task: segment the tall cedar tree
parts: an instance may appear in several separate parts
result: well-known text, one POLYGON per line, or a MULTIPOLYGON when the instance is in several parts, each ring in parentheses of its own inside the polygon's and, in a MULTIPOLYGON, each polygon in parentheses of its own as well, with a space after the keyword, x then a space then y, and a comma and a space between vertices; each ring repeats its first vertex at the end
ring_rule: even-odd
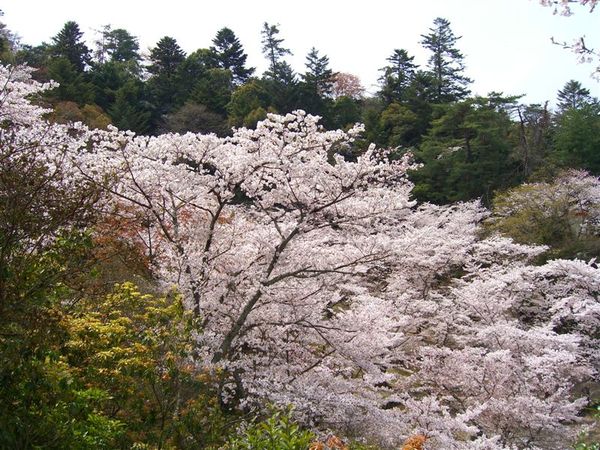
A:
POLYGON ((413 63, 415 56, 410 56, 405 49, 395 49, 391 56, 386 59, 390 64, 380 69, 383 73, 379 80, 382 86, 381 90, 379 94, 387 104, 394 102, 401 102, 405 100, 406 92, 415 77, 417 65, 413 63))
POLYGON ((225 27, 218 31, 213 41, 214 46, 210 49, 215 56, 218 66, 223 69, 230 70, 233 76, 233 81, 236 85, 240 85, 246 82, 251 77, 255 70, 253 67, 247 68, 246 65, 247 56, 240 42, 231 29, 225 27))
POLYGON ((299 107, 299 93, 296 75, 291 67, 283 58, 286 55, 293 55, 290 50, 282 46, 283 39, 278 38, 279 30, 277 25, 269 25, 266 21, 263 26, 262 35, 263 53, 269 62, 269 69, 263 74, 263 79, 267 86, 267 90, 271 93, 272 102, 271 106, 278 112, 282 113, 289 112, 299 107))
POLYGON ((57 35, 52 38, 51 52, 54 57, 61 57, 65 58, 75 67, 78 72, 83 72, 91 60, 90 50, 82 40, 83 33, 81 32, 77 23, 73 21, 68 21, 57 35))
POLYGON ((428 61, 429 68, 433 76, 434 86, 434 92, 433 99, 435 103, 446 103, 453 102, 464 99, 470 92, 467 86, 472 80, 463 75, 465 67, 463 61, 464 57, 460 51, 455 47, 456 42, 461 38, 454 35, 450 27, 450 22, 443 18, 436 18, 429 34, 420 36, 424 39, 420 42, 424 47, 432 52, 432 54, 428 61))

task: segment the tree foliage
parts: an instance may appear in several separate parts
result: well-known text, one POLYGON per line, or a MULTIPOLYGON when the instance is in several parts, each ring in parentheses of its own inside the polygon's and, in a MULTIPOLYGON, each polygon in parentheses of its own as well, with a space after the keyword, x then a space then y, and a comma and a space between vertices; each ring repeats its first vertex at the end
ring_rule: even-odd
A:
POLYGON ((600 145, 600 104, 591 104, 575 109, 570 109, 561 114, 558 120, 559 127, 555 133, 553 157, 563 166, 587 170, 596 175, 600 174, 600 153, 598 149, 600 145))
POLYGON ((86 67, 91 61, 91 53, 89 49, 82 40, 83 34, 80 30, 78 24, 73 21, 67 21, 59 33, 52 38, 52 44, 51 49, 53 57, 64 58, 70 62, 79 73, 83 72, 86 67))
POLYGON ((306 72, 303 76, 303 81, 313 89, 320 96, 327 96, 331 95, 333 79, 333 72, 329 67, 329 58, 326 56, 320 56, 318 50, 313 47, 310 51, 306 58, 306 72))
POLYGON ((283 62, 282 57, 293 54, 290 50, 282 46, 284 39, 278 38, 279 32, 278 25, 270 25, 266 22, 265 22, 261 31, 262 39, 261 41, 263 46, 262 51, 269 62, 269 73, 273 76, 277 74, 278 68, 283 62))
POLYGON ((238 85, 246 83, 255 70, 254 68, 246 68, 246 62, 247 56, 240 42, 231 29, 225 27, 218 31, 212 42, 214 46, 210 50, 214 53, 220 68, 228 70, 232 73, 234 82, 238 85))
POLYGON ((450 27, 450 23, 447 19, 441 18, 436 18, 429 34, 423 35, 422 45, 432 53, 429 59, 429 69, 433 78, 433 100, 438 103, 445 103, 464 99, 468 95, 469 91, 467 87, 471 80, 463 74, 464 70, 463 55, 456 47, 456 42, 461 38, 455 36, 450 27))
POLYGON ((496 189, 509 186, 515 182, 511 178, 516 176, 516 161, 511 161, 511 147, 510 143, 511 123, 507 112, 501 108, 501 103, 506 101, 510 103, 511 99, 477 98, 447 106, 439 111, 441 116, 434 120, 431 128, 416 154, 417 158, 425 165, 411 175, 416 185, 414 194, 420 199, 440 203, 466 200, 477 197, 483 197, 486 202, 490 203, 492 192, 496 189))
POLYGON ((600 242, 598 242, 600 218, 600 206, 597 200, 600 190, 598 179, 584 172, 578 171, 570 171, 563 174, 551 182, 542 182, 521 185, 495 197, 491 226, 521 243, 547 245, 550 249, 550 257, 574 258, 575 257, 586 260, 600 256, 600 242))
POLYGON ((406 100, 406 92, 409 87, 415 78, 417 66, 413 63, 414 57, 408 55, 407 51, 403 49, 395 49, 393 54, 386 60, 391 64, 379 70, 383 72, 379 80, 382 85, 379 95, 383 98, 386 103, 391 103, 395 101, 400 102, 406 100))
POLYGON ((171 77, 175 75, 179 66, 185 60, 185 54, 173 37, 165 36, 159 40, 155 47, 151 49, 150 56, 150 63, 148 70, 152 75, 171 77))
POLYGON ((559 113, 572 109, 579 109, 587 105, 594 103, 594 101, 590 95, 590 91, 582 86, 578 81, 570 80, 565 85, 557 94, 557 104, 559 113))

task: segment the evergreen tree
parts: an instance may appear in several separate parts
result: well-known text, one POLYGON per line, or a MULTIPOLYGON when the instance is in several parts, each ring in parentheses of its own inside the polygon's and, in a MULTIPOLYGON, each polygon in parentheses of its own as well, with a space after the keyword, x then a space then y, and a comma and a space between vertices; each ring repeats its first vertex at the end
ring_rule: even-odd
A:
POLYGON ((419 116, 408 107, 397 102, 393 102, 382 112, 379 121, 380 140, 384 141, 384 146, 393 148, 400 147, 409 147, 417 144, 422 137, 419 126, 419 116))
POLYGON ((135 72, 131 67, 130 62, 109 61, 102 64, 95 64, 89 72, 89 76, 90 82, 94 85, 96 94, 95 102, 107 112, 115 100, 116 91, 120 89, 125 83, 131 80, 139 80, 135 72))
POLYGON ((428 63, 431 74, 432 73, 434 85, 434 95, 433 100, 437 103, 444 103, 457 101, 465 98, 469 93, 468 84, 472 82, 469 78, 463 75, 465 67, 463 62, 464 56, 455 46, 460 37, 455 37, 451 29, 449 21, 443 18, 436 18, 434 21, 434 27, 430 29, 430 33, 422 36, 421 44, 432 53, 428 63))
POLYGON ((283 39, 278 38, 279 30, 276 25, 270 25, 265 22, 263 26, 262 35, 263 53, 269 62, 269 67, 263 76, 266 88, 270 93, 272 100, 272 106, 278 113, 286 113, 298 108, 300 95, 298 89, 296 75, 289 64, 282 57, 293 54, 289 49, 282 47, 283 39))
POLYGON ((271 78, 276 81, 276 82, 285 86, 292 86, 296 84, 297 80, 296 75, 291 66, 285 61, 281 61, 275 64, 274 69, 267 73, 267 76, 271 78))
POLYGON ((56 81, 59 85, 45 94, 48 99, 55 102, 70 101, 82 105, 94 103, 95 97, 95 86, 86 80, 85 74, 78 71, 76 67, 65 57, 61 57, 52 60, 47 68, 49 79, 56 81))
POLYGON ((126 29, 116 29, 112 30, 110 27, 103 32, 103 39, 105 43, 106 51, 111 61, 125 62, 132 61, 138 62, 142 59, 139 53, 139 45, 137 37, 133 36, 126 29))
POLYGON ((263 26, 263 30, 261 31, 262 37, 262 52, 269 61, 269 66, 268 73, 271 76, 276 76, 278 72, 285 72, 285 68, 282 68, 282 58, 287 55, 292 55, 292 53, 289 49, 282 47, 283 39, 278 38, 279 30, 276 25, 269 25, 266 21, 263 26))
POLYGON ((433 77, 429 72, 418 70, 411 74, 411 81, 407 84, 397 79, 390 77, 380 92, 378 97, 382 104, 378 113, 371 110, 365 124, 367 128, 367 135, 371 136, 372 141, 383 147, 413 147, 418 146, 426 135, 430 127, 434 106, 432 102, 433 92, 433 77))
POLYGON ((263 78, 264 85, 268 92, 272 102, 270 106, 276 112, 284 114, 300 108, 300 99, 301 95, 298 82, 294 73, 290 65, 287 62, 283 61, 276 64, 274 72, 267 73, 263 78))
POLYGON ((421 142, 422 138, 426 135, 430 127, 434 108, 433 101, 434 81, 432 75, 426 71, 418 70, 415 74, 413 79, 407 89, 404 95, 406 104, 411 111, 416 114, 418 119, 415 125, 415 135, 418 137, 414 143, 416 145, 421 142))
POLYGON ((582 86, 580 82, 573 80, 569 80, 562 89, 558 91, 557 102, 559 113, 565 112, 566 110, 573 109, 579 109, 586 105, 594 103, 594 99, 590 96, 590 91, 582 86))
POLYGON ((180 47, 175 39, 166 35, 165 37, 161 38, 155 47, 151 49, 150 58, 151 63, 147 70, 152 74, 158 76, 174 76, 179 66, 185 59, 185 53, 180 47))
POLYGON ((66 58, 74 67, 79 72, 83 72, 86 67, 91 61, 90 50, 82 40, 83 34, 80 30, 78 24, 73 21, 68 21, 57 35, 52 38, 52 46, 51 48, 52 56, 58 58, 66 58))
POLYGON ((179 75, 179 70, 185 60, 185 54, 179 46, 174 38, 164 36, 150 52, 150 59, 151 63, 147 70, 153 75, 147 83, 149 97, 153 106, 153 121, 154 130, 163 119, 163 115, 172 111, 181 101, 179 94, 181 89, 179 75))
POLYGON ((383 73, 379 80, 383 86, 379 94, 384 100, 388 104, 394 101, 401 102, 405 99, 405 94, 408 88, 414 79, 416 74, 417 65, 413 63, 414 57, 408 55, 407 51, 403 49, 395 49, 393 54, 386 60, 391 64, 380 69, 383 73))
POLYGON ((203 77, 198 80, 189 98, 195 103, 204 105, 212 112, 225 116, 227 112, 226 108, 231 98, 233 88, 231 71, 217 68, 208 70, 203 77))
POLYGON ((564 111, 559 117, 554 138, 554 147, 552 157, 558 164, 565 167, 585 169, 596 175, 600 175, 600 107, 598 103, 584 105, 579 108, 571 108, 564 111))
POLYGON ((200 80, 206 77, 210 69, 219 69, 219 65, 212 50, 205 48, 201 48, 191 53, 180 65, 177 72, 177 94, 176 103, 181 106, 189 99, 192 92, 200 80))
POLYGON ((302 76, 304 83, 312 87, 319 96, 330 96, 332 91, 333 81, 333 72, 329 67, 329 58, 325 56, 320 57, 317 49, 313 47, 310 51, 306 58, 306 73, 302 76))
POLYGON ((234 83, 238 85, 245 83, 254 72, 255 68, 247 68, 246 65, 247 56, 241 44, 231 29, 225 27, 218 31, 213 41, 214 46, 210 49, 214 54, 219 67, 231 71, 234 83))
POLYGON ((418 160, 423 163, 423 167, 413 172, 410 179, 416 184, 413 192, 417 199, 440 204, 469 200, 481 197, 483 202, 489 204, 496 189, 508 187, 521 180, 516 179, 518 163, 510 158, 513 146, 511 140, 513 125, 505 106, 514 102, 514 98, 482 98, 478 97, 467 101, 439 106, 440 116, 433 121, 431 129, 415 154, 418 160), (501 104, 502 99, 506 104, 501 104))
POLYGON ((329 110, 332 103, 331 96, 333 85, 333 73, 329 66, 329 60, 327 56, 320 56, 317 50, 313 47, 307 56, 306 61, 306 65, 307 71, 302 76, 302 81, 299 87, 299 107, 308 112, 323 117, 323 125, 330 126, 329 110))
POLYGON ((151 113, 143 101, 143 84, 138 80, 130 79, 115 92, 115 100, 111 107, 108 111, 114 125, 123 130, 130 130, 140 134, 146 133, 149 129, 151 113))

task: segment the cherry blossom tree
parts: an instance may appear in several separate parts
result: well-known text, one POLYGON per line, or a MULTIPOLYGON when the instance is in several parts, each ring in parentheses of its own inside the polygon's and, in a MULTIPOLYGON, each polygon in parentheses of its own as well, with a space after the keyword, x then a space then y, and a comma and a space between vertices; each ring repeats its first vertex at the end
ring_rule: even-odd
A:
MULTIPOLYGON (((572 51, 577 55, 579 63, 592 63, 596 64, 600 63, 600 49, 592 47, 585 40, 585 36, 581 36, 568 43, 565 41, 558 41, 552 36, 552 42, 572 51)), ((598 0, 538 0, 542 6, 552 7, 555 14, 560 14, 564 16, 570 16, 574 13, 572 6, 574 4, 588 9, 589 13, 593 13, 598 3, 598 0)), ((600 79, 600 64, 594 70, 592 76, 597 79, 600 79)))
POLYGON ((348 73, 335 73, 332 78, 333 85, 332 86, 332 94, 333 98, 346 97, 354 99, 361 99, 365 90, 361 83, 360 79, 355 75, 348 73))
POLYGON ((547 7, 554 7, 554 14, 558 13, 569 16, 573 13, 572 10, 571 5, 576 4, 589 8, 589 12, 593 12, 596 6, 597 6, 598 0, 540 0, 540 4, 547 7))

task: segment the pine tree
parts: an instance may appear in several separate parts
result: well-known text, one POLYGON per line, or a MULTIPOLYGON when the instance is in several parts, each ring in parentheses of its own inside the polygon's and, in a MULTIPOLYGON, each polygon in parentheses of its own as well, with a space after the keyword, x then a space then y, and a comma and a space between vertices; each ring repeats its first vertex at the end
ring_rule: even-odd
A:
POLYGON ((383 86, 379 94, 387 104, 391 103, 395 101, 400 102, 404 99, 406 91, 414 79, 416 74, 417 65, 413 63, 414 57, 408 55, 407 51, 403 49, 395 49, 393 54, 386 60, 391 64, 380 69, 383 73, 379 80, 383 86))
POLYGON ((443 18, 436 18, 434 21, 434 27, 430 29, 430 33, 426 35, 422 35, 423 40, 420 42, 424 47, 432 52, 428 62, 429 68, 433 76, 434 86, 434 97, 433 99, 435 103, 445 103, 457 101, 465 98, 470 92, 467 86, 472 80, 463 75, 465 67, 463 62, 464 56, 455 46, 460 37, 455 37, 451 29, 449 21, 443 18))
POLYGON ((570 80, 565 85, 562 90, 559 90, 557 96, 557 104, 559 112, 562 113, 570 109, 579 109, 586 105, 594 103, 594 99, 590 96, 590 91, 582 86, 580 82, 574 80, 570 80))
POLYGON ((224 69, 216 68, 214 69, 209 69, 196 83, 190 95, 190 99, 197 104, 201 104, 207 107, 209 111, 217 113, 224 116, 227 114, 226 107, 230 100, 233 89, 231 72, 224 69))
POLYGON ((86 80, 86 74, 79 72, 75 66, 65 57, 54 58, 48 65, 47 70, 49 78, 57 82, 60 85, 46 93, 46 98, 55 102, 71 101, 80 105, 91 104, 95 102, 95 86, 86 80))
POLYGON ((255 68, 247 68, 246 65, 247 56, 240 42, 231 29, 225 27, 218 31, 213 41, 214 46, 210 49, 214 54, 220 68, 230 70, 233 76, 233 80, 236 85, 240 85, 246 82, 254 72, 255 68))
POLYGON ((182 87, 180 81, 180 68, 185 60, 185 54, 179 46, 174 38, 164 36, 151 51, 150 56, 151 65, 148 67, 148 71, 153 75, 147 82, 149 97, 153 106, 153 118, 152 123, 155 130, 163 118, 164 114, 171 112, 179 105, 182 100, 179 95, 180 91, 182 87))
POLYGON ((270 93, 273 102, 271 106, 279 113, 286 113, 298 108, 298 99, 299 95, 298 86, 296 75, 291 67, 283 58, 286 55, 293 55, 290 50, 282 46, 283 39, 278 38, 279 30, 276 25, 269 25, 266 21, 263 26, 262 35, 263 53, 269 62, 269 69, 264 73, 263 78, 270 93))
POLYGON ((333 72, 329 67, 329 58, 325 56, 320 57, 317 49, 313 47, 310 51, 306 58, 306 65, 307 71, 302 77, 304 82, 315 89, 313 90, 320 96, 327 96, 331 94, 333 83, 333 72))
POLYGON ((130 130, 139 133, 143 133, 148 132, 151 113, 144 106, 142 100, 143 96, 142 91, 143 86, 141 82, 137 80, 129 80, 120 88, 115 92, 115 101, 108 112, 112 119, 114 125, 123 130, 130 130))
POLYGON ((83 72, 86 67, 91 61, 90 53, 89 49, 82 40, 83 34, 80 30, 78 24, 73 21, 68 21, 57 35, 52 38, 52 45, 51 49, 53 57, 59 58, 61 57, 65 58, 75 67, 78 72, 83 72))
POLYGON ((126 29, 114 29, 109 32, 107 36, 107 48, 111 61, 119 61, 123 62, 132 61, 139 61, 141 58, 139 52, 139 45, 137 37, 133 36, 126 29))
POLYGON ((292 55, 292 53, 289 49, 285 48, 281 45, 284 40, 277 38, 279 31, 278 27, 275 25, 269 25, 266 21, 263 26, 263 30, 261 31, 263 48, 262 49, 264 55, 270 62, 268 72, 271 76, 276 75, 278 71, 282 71, 281 65, 283 64, 282 58, 287 55, 292 55))
POLYGON ((415 154, 417 159, 424 166, 411 173, 411 180, 416 184, 413 193, 418 200, 441 204, 478 198, 489 204, 493 191, 508 187, 518 181, 515 177, 517 173, 517 162, 511 159, 511 135, 513 131, 513 125, 507 112, 508 108, 514 104, 514 98, 493 97, 489 98, 476 97, 460 102, 439 106, 439 111, 444 113, 435 121, 415 154))
POLYGON ((286 86, 291 86, 296 84, 297 82, 296 74, 293 70, 291 66, 285 61, 277 62, 273 69, 268 72, 267 75, 279 83, 286 86))
POLYGON ((176 72, 178 67, 185 59, 185 54, 173 37, 166 36, 161 38, 155 47, 151 49, 150 58, 151 64, 148 68, 148 70, 151 74, 161 76, 173 76, 176 72))
POLYGON ((308 54, 306 58, 306 72, 301 76, 302 81, 298 86, 298 107, 310 113, 323 117, 323 124, 327 127, 331 126, 330 113, 333 102, 331 96, 333 88, 333 72, 329 67, 329 60, 327 56, 320 56, 317 50, 313 47, 308 54))

